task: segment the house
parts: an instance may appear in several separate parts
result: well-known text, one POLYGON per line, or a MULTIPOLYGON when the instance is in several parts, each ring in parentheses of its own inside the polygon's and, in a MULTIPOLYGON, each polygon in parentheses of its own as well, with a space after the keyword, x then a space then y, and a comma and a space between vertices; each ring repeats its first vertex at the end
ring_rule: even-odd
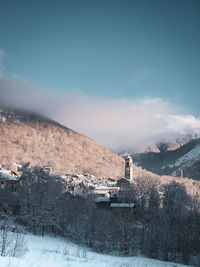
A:
POLYGON ((116 194, 118 193, 120 189, 119 187, 115 187, 111 186, 112 187, 106 186, 97 186, 93 188, 90 193, 90 197, 96 198, 99 197, 108 197, 112 194, 116 194))
POLYGON ((119 215, 120 214, 124 215, 127 214, 135 215, 136 213, 136 205, 133 203, 120 203, 122 202, 118 199, 116 194, 113 194, 109 197, 99 197, 95 199, 96 205, 97 208, 106 209, 107 209, 119 215))
POLYGON ((110 198, 108 197, 98 197, 95 199, 96 205, 96 207, 101 208, 105 208, 109 209, 110 207, 110 198))
POLYGON ((107 178, 108 182, 113 183, 117 182, 116 181, 113 177, 109 177, 107 178))
POLYGON ((50 166, 44 166, 43 169, 46 174, 48 174, 52 172, 52 167, 50 166))
POLYGON ((4 190, 4 189, 8 188, 12 191, 16 191, 16 186, 18 182, 18 180, 15 176, 11 175, 11 171, 5 170, 0 170, 0 189, 4 190))
POLYGON ((90 196, 92 196, 96 198, 97 196, 100 197, 109 197, 110 193, 109 192, 109 188, 105 186, 100 186, 98 187, 98 186, 96 187, 91 191, 90 196))
POLYGON ((130 187, 130 180, 126 178, 119 178, 121 179, 117 180, 117 186, 121 189, 126 189, 130 187))
POLYGON ((120 191, 120 187, 116 186, 108 186, 109 192, 109 194, 116 194, 120 191))

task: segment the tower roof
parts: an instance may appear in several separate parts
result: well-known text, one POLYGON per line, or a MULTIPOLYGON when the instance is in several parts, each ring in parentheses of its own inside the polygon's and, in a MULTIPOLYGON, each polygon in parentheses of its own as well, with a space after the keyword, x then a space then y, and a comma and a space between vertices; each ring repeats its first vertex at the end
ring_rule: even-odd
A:
POLYGON ((124 159, 132 159, 130 155, 128 154, 124 156, 124 159))

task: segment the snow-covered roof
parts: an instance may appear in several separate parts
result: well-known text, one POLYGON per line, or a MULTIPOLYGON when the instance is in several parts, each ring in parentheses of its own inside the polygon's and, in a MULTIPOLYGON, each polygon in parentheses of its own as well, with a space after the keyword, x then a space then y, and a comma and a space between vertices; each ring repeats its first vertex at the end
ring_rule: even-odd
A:
POLYGON ((71 182, 72 181, 68 181, 68 185, 71 186, 77 186, 81 184, 82 184, 82 182, 78 180, 74 180, 71 182))
POLYGON ((135 207, 135 204, 131 203, 111 203, 111 207, 116 208, 131 208, 135 207))
POLYGON ((11 181, 17 181, 17 179, 9 173, 9 171, 4 170, 0 170, 0 179, 3 179, 11 181))
POLYGON ((60 178, 60 174, 55 172, 51 172, 53 173, 48 174, 53 177, 55 176, 55 177, 59 176, 60 178))
POLYGON ((87 186, 94 186, 93 183, 89 182, 87 182, 87 186))
POLYGON ((94 190, 108 190, 110 189, 106 186, 99 186, 94 188, 96 189, 94 190))
POLYGON ((124 156, 123 155, 124 159, 131 159, 131 156, 128 154, 124 156))
POLYGON ((110 202, 110 198, 106 197, 98 197, 94 200, 97 202, 110 202))
POLYGON ((119 187, 112 185, 108 185, 108 189, 113 190, 120 190, 120 187, 119 187))
POLYGON ((121 181, 125 181, 129 182, 132 181, 124 177, 122 177, 118 179, 117 182, 121 181))
POLYGON ((94 194, 105 194, 109 193, 109 190, 108 189, 98 190, 95 189, 91 192, 94 194))

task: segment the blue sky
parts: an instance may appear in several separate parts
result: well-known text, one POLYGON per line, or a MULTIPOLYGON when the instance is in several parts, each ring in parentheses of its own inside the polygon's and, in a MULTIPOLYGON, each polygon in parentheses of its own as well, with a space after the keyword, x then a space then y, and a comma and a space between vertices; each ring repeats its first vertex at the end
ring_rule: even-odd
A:
POLYGON ((101 95, 113 98, 161 97, 185 106, 199 115, 200 53, 200 1, 188 0, 150 0, 131 0, 111 1, 107 0, 53 1, 49 0, 31 1, 0 0, 0 49, 4 50, 7 54, 4 60, 5 68, 5 76, 9 77, 15 75, 25 78, 32 84, 48 89, 70 91, 76 88, 90 95, 101 95))
POLYGON ((143 98, 158 99, 179 106, 185 111, 200 118, 199 90, 200 76, 200 0, 194 0, 94 0, 75 0, 71 1, 65 0, 17 0, 0 0, 0 70, 4 79, 21 78, 31 85, 50 92, 61 93, 69 93, 77 90, 87 96, 109 99, 136 101, 143 98))

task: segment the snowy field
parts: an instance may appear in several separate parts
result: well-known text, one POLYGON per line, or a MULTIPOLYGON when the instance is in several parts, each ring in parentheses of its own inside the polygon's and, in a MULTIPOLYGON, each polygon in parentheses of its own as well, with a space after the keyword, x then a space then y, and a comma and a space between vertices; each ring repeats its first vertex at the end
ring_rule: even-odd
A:
POLYGON ((184 265, 159 261, 140 257, 121 257, 98 254, 82 247, 75 245, 61 238, 56 238, 47 236, 43 237, 35 236, 29 234, 26 235, 27 245, 27 251, 25 255, 19 258, 4 257, 0 257, 0 267, 183 267, 184 265))

